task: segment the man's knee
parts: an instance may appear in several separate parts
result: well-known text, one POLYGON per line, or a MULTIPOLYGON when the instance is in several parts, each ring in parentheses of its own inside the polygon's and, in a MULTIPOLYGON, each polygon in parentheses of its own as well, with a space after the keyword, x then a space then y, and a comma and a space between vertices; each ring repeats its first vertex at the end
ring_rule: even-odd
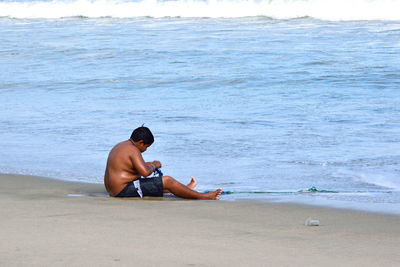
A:
POLYGON ((165 187, 166 187, 170 185, 175 182, 175 179, 169 176, 163 176, 162 179, 164 188, 165 187))

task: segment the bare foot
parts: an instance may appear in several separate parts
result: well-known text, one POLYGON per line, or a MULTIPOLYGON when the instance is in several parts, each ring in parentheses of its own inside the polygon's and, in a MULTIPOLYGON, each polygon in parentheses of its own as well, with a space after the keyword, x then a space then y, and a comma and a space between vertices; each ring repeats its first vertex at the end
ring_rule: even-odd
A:
POLYGON ((194 189, 197 184, 197 181, 196 180, 192 175, 190 183, 187 185, 190 189, 194 189))
POLYGON ((204 198, 202 199, 214 200, 218 200, 220 198, 222 191, 222 189, 220 188, 215 191, 207 193, 204 193, 203 196, 204 198))

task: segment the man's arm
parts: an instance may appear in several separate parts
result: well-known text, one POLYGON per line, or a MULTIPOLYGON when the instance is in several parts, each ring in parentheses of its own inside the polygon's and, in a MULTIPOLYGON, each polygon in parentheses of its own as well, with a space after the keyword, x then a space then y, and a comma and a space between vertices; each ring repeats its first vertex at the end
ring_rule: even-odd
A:
POLYGON ((150 175, 154 172, 156 168, 161 168, 161 163, 158 161, 154 161, 150 163, 148 163, 144 162, 144 161, 141 154, 139 150, 135 149, 132 156, 133 165, 134 167, 141 176, 146 177, 150 175))
POLYGON ((151 162, 145 162, 146 165, 151 171, 152 174, 157 168, 161 168, 161 163, 158 161, 155 161, 151 162))

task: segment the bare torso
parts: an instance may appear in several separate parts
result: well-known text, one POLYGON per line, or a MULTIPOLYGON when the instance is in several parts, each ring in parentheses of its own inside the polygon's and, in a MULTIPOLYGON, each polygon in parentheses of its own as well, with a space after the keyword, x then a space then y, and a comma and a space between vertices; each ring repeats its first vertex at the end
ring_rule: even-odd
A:
POLYGON ((136 166, 145 164, 138 148, 132 144, 132 143, 129 139, 118 144, 110 151, 105 172, 104 181, 105 186, 109 194, 113 196, 117 195, 121 191, 125 188, 128 183, 133 181, 137 179, 141 176, 137 170, 136 166))

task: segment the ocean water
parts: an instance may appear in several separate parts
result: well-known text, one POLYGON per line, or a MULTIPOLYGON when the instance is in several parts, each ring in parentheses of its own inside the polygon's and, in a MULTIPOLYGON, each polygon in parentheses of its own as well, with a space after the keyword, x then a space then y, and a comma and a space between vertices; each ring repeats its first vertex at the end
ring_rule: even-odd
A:
POLYGON ((256 1, 231 0, 211 1, 121 1, 101 0, 7 1, 0 2, 0 172, 39 175, 66 180, 101 183, 109 150, 118 142, 128 139, 133 129, 144 124, 154 132, 156 142, 143 155, 146 160, 161 160, 164 173, 186 183, 194 175, 200 191, 221 187, 234 193, 221 196, 226 200, 243 198, 298 202, 400 214, 400 12, 400 1, 376 0, 332 1, 328 0, 256 1))

